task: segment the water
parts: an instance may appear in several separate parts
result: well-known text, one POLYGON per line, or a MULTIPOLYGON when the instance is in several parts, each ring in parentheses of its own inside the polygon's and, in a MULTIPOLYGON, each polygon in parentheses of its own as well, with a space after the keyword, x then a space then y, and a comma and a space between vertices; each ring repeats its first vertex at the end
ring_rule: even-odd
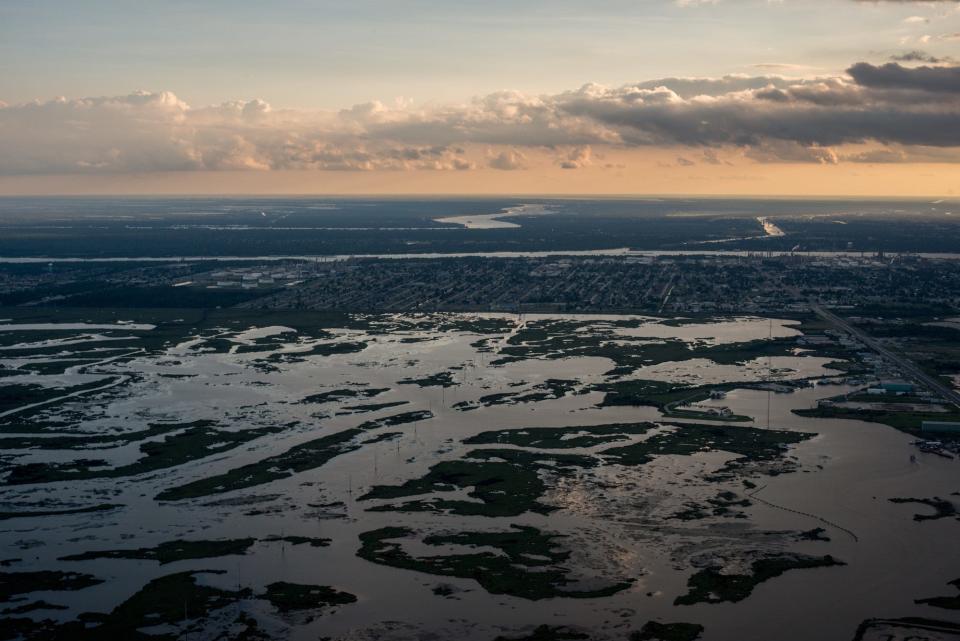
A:
POLYGON ((520 224, 507 221, 500 219, 511 216, 528 216, 548 214, 552 212, 542 205, 519 205, 521 206, 504 208, 502 212, 497 214, 454 216, 434 219, 440 223, 461 225, 468 229, 503 229, 520 228, 520 224))
MULTIPOLYGON (((100 364, 89 371, 49 376, 48 384, 80 381, 83 376, 121 376, 125 382, 108 395, 94 392, 49 409, 46 420, 70 419, 69 433, 127 433, 161 421, 217 420, 227 431, 298 423, 225 453, 140 476, 2 488, 0 498, 8 507, 41 501, 124 504, 120 512, 0 521, 4 556, 25 558, 15 569, 67 569, 93 573, 109 581, 78 592, 37 595, 71 607, 67 613, 42 613, 66 618, 84 611, 106 611, 156 577, 188 569, 223 569, 227 574, 202 579, 225 588, 262 586, 277 580, 334 586, 357 595, 360 600, 314 619, 281 617, 260 600, 243 605, 277 636, 290 638, 405 639, 424 629, 444 638, 488 640, 500 633, 545 623, 584 626, 598 639, 622 639, 651 619, 703 623, 706 641, 778 639, 784 641, 851 638, 860 621, 875 616, 950 616, 913 600, 951 593, 945 582, 956 578, 956 520, 914 522, 910 516, 927 508, 887 502, 892 496, 941 496, 957 490, 957 462, 923 454, 913 465, 911 437, 879 424, 798 417, 790 412, 850 389, 834 384, 782 394, 740 389, 713 403, 752 418, 751 426, 766 427, 769 400, 771 426, 817 434, 790 450, 799 471, 761 479, 759 498, 793 512, 757 502, 744 510, 748 518, 687 521, 666 518, 689 501, 704 501, 724 489, 745 493, 740 482, 708 482, 703 479, 732 458, 723 452, 663 457, 640 467, 605 466, 558 481, 541 501, 563 507, 552 514, 497 518, 366 511, 374 502, 358 500, 370 487, 418 478, 438 461, 456 460, 475 447, 461 441, 483 431, 508 428, 578 426, 663 419, 653 407, 598 407, 601 393, 568 394, 558 399, 457 411, 453 405, 503 391, 529 391, 550 378, 575 378, 581 388, 610 380, 611 360, 594 357, 525 360, 492 366, 512 331, 491 336, 494 352, 480 351, 473 331, 436 329, 443 317, 375 317, 367 329, 331 328, 327 337, 297 334, 285 326, 254 326, 188 334, 166 348, 100 364), (359 533, 398 523, 424 533, 475 529, 498 530, 518 523, 566 534, 574 573, 589 582, 631 577, 635 586, 609 598, 528 600, 486 593, 473 579, 434 576, 370 563, 355 556, 359 533), (379 430, 404 432, 401 438, 340 455, 321 467, 256 487, 194 500, 158 504, 153 498, 159 491, 285 452, 292 446, 381 417, 413 410, 432 410, 434 419, 379 430), (742 603, 672 605, 704 555, 736 555, 758 550, 831 554, 848 563, 843 567, 794 571, 762 584, 742 603), (88 550, 148 546, 179 538, 263 537, 281 534, 332 538, 325 548, 258 542, 247 555, 179 562, 161 567, 147 561, 107 560, 65 563, 56 558, 88 550), (373 399, 350 399, 323 405, 300 403, 306 396, 331 389, 390 388, 373 399), (444 389, 400 384, 400 380, 430 375, 449 370, 458 385, 444 389), (305 355, 313 346, 365 341, 362 351, 328 356, 305 355), (337 414, 344 406, 405 400, 408 404, 371 413, 337 414), (831 542, 797 542, 790 533, 826 526, 831 542), (345 518, 319 518, 316 504, 343 501, 345 518), (268 351, 211 350, 216 338, 238 346, 268 343, 268 351), (430 591, 441 582, 461 590, 454 599, 441 599, 430 591), (299 355, 296 360, 273 360, 276 370, 259 367, 273 354, 299 355), (261 499, 245 507, 217 503, 244 497, 261 499), (266 513, 243 515, 254 507, 266 513)), ((736 321, 694 323, 673 327, 648 318, 597 316, 567 318, 584 324, 578 331, 635 340, 641 337, 721 344, 797 334, 788 321, 746 317, 736 321)), ((836 375, 821 358, 799 355, 730 366, 699 360, 661 363, 626 376, 675 382, 747 381, 776 367, 784 378, 836 375)), ((22 463, 102 457, 112 465, 130 464, 141 456, 138 443, 89 452, 8 451, 22 463)), ((53 341, 103 326, 48 327, 53 341)), ((411 552, 438 553, 434 547, 411 545, 411 552)), ((58 345, 68 350, 86 346, 66 339, 58 345)), ((44 375, 23 376, 24 381, 44 382, 44 375)), ((526 324, 552 317, 526 316, 526 324)), ((572 451, 592 453, 607 446, 572 451)))

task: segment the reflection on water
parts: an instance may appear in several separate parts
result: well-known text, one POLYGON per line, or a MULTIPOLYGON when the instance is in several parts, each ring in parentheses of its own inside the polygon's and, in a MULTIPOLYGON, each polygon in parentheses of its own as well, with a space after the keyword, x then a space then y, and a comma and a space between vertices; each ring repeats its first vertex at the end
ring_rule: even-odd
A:
POLYGON ((466 229, 495 229, 518 228, 522 225, 500 219, 508 217, 542 215, 552 213, 546 206, 538 204, 526 204, 517 206, 504 208, 500 213, 493 214, 467 215, 439 218, 433 219, 439 223, 463 225, 466 229))
POLYGON ((780 237, 785 235, 785 232, 780 228, 770 219, 766 217, 758 217, 757 219, 762 226, 767 236, 774 237, 780 237))
MULTIPOLYGON (((42 614, 67 619, 83 611, 107 611, 154 577, 199 567, 226 571, 203 579, 224 588, 261 587, 276 580, 334 586, 358 596, 358 602, 311 619, 283 617, 257 600, 243 606, 276 636, 293 638, 406 639, 426 629, 440 638, 489 640, 506 631, 547 623, 584 626, 598 639, 622 639, 651 619, 705 624, 705 639, 848 639, 863 619, 879 616, 945 616, 913 600, 946 592, 943 584, 958 577, 951 553, 958 523, 949 519, 918 524, 911 519, 915 507, 889 503, 893 496, 935 496, 958 490, 955 462, 928 455, 911 464, 908 436, 879 424, 798 417, 790 412, 847 390, 832 384, 781 394, 737 388, 720 400, 704 401, 753 418, 752 423, 816 435, 783 453, 793 472, 752 478, 752 490, 740 477, 712 478, 736 457, 723 451, 662 455, 641 466, 606 464, 565 473, 540 472, 548 488, 541 500, 558 511, 497 518, 416 512, 371 512, 359 497, 377 485, 397 485, 423 476, 437 462, 462 460, 473 448, 464 439, 489 430, 663 421, 654 407, 599 407, 603 395, 590 387, 610 380, 611 360, 590 356, 493 363, 516 327, 548 316, 528 316, 525 321, 492 314, 460 319, 502 318, 504 331, 484 335, 465 325, 439 330, 455 316, 370 318, 366 328, 330 328, 322 335, 305 335, 285 326, 249 327, 183 335, 166 347, 100 363, 84 371, 11 375, 4 381, 62 388, 101 378, 120 378, 122 385, 52 404, 33 418, 55 434, 117 436, 147 430, 150 425, 210 421, 228 433, 268 427, 277 431, 216 454, 134 476, 3 487, 3 510, 108 503, 125 506, 114 512, 3 521, 0 536, 6 557, 22 557, 16 570, 61 569, 89 572, 109 580, 92 588, 48 596, 71 610, 42 614), (488 593, 471 578, 442 577, 370 563, 356 556, 360 533, 398 524, 421 533, 503 530, 516 523, 563 534, 571 579, 586 585, 626 577, 636 581, 630 589, 602 599, 525 599, 488 593), (261 485, 190 500, 160 503, 153 499, 159 492, 288 452, 298 445, 403 412, 430 411, 434 418, 376 428, 370 434, 400 434, 339 454, 326 463, 261 485), (839 557, 846 567, 795 571, 761 585, 744 602, 675 607, 692 572, 719 564, 734 572, 755 555, 788 552, 839 557), (329 537, 328 548, 257 543, 244 555, 181 562, 162 568, 151 562, 115 560, 64 562, 57 558, 82 551, 150 546, 170 540, 273 536, 329 537), (494 394, 533 394, 550 379, 574 380, 573 390, 556 397, 488 406, 480 398, 494 394), (716 500, 721 491, 749 501, 723 515, 689 519, 676 517, 716 500), (823 526, 826 521, 855 532, 858 540, 827 526, 830 542, 799 540, 795 533, 823 526), (448 387, 409 383, 449 372, 448 387), (433 594, 440 582, 456 590, 450 599, 433 594), (403 406, 366 409, 364 405, 399 403, 403 406), (480 409, 459 411, 459 403, 476 404, 480 409)), ((565 317, 585 323, 575 331, 627 338, 678 339, 695 344, 722 344, 798 335, 789 321, 752 318, 672 325, 641 317, 565 317)), ((652 364, 624 376, 692 385, 833 376, 825 358, 796 355, 722 365, 701 358, 652 364)), ((94 442, 78 450, 6 449, 17 465, 96 458, 104 468, 133 464, 143 456, 141 441, 94 442)), ((20 346, 57 350, 31 357, 69 359, 70 352, 99 344, 99 325, 75 325, 20 346)), ((678 428, 663 425, 615 445, 639 442, 678 428)), ((6 423, 5 435, 33 436, 26 423, 6 423)), ((412 554, 444 553, 417 540, 405 548, 412 554)), ((610 444, 569 450, 569 454, 594 455, 610 444)), ((461 489, 443 498, 476 501, 461 489)), ((149 330, 149 326, 129 324, 123 330, 149 330)))

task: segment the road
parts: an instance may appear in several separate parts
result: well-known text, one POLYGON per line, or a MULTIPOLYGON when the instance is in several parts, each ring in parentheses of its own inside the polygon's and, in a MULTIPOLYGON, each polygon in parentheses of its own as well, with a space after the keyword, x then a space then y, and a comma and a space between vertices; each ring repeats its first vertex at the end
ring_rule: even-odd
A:
POLYGON ((960 394, 924 372, 912 362, 901 355, 895 353, 885 347, 876 340, 850 325, 848 322, 817 304, 810 303, 812 311, 838 328, 848 333, 900 368, 903 373, 919 381, 949 402, 960 407, 960 394))

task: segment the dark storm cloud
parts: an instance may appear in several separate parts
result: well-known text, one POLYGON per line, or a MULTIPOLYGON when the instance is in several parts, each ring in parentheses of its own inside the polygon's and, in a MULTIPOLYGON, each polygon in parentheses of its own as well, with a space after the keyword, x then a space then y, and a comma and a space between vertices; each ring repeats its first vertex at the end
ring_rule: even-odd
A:
POLYGON ((790 141, 803 145, 827 146, 872 141, 887 143, 945 146, 960 146, 960 110, 911 110, 896 105, 868 104, 843 105, 839 101, 829 106, 805 103, 790 97, 782 103, 743 98, 666 105, 630 104, 614 99, 601 101, 584 99, 567 100, 560 108, 570 114, 595 120, 619 131, 626 145, 757 146, 768 140, 790 141))
POLYGON ((960 94, 960 67, 939 66, 905 67, 897 63, 888 63, 878 67, 862 61, 850 67, 847 71, 859 85, 872 88, 917 90, 929 92, 944 92, 960 94))

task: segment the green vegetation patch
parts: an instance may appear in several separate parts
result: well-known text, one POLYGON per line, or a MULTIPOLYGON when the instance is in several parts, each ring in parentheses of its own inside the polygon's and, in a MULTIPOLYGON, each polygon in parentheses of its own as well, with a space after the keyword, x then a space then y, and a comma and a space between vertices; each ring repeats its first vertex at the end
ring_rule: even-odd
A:
POLYGON ((177 466, 215 454, 221 453, 265 435, 281 431, 284 427, 270 427, 256 428, 233 432, 215 429, 207 426, 189 427, 180 433, 170 435, 159 441, 146 441, 139 448, 146 456, 129 465, 103 469, 100 461, 80 460, 67 463, 31 463, 14 467, 5 479, 8 484, 42 483, 82 479, 113 478, 137 475, 177 466))
POLYGON ((364 432, 355 428, 309 441, 294 447, 281 454, 239 467, 219 475, 206 478, 165 490, 156 496, 156 500, 167 501, 201 497, 262 485, 272 481, 289 477, 296 473, 313 469, 322 465, 338 455, 355 450, 361 446, 355 440, 364 432))
POLYGON ((182 560, 219 557, 231 555, 243 555, 256 541, 255 537, 242 539, 175 541, 161 543, 157 547, 120 550, 93 551, 61 557, 61 561, 83 561, 97 559, 134 559, 158 561, 162 565, 182 560))
POLYGON ((547 470, 560 474, 569 474, 580 468, 596 465, 596 460, 590 457, 539 453, 516 450, 474 450, 466 455, 471 460, 444 461, 435 465, 421 478, 409 480, 398 486, 375 486, 359 500, 390 499, 472 488, 467 495, 475 501, 440 499, 424 500, 374 507, 370 511, 421 511, 444 512, 467 516, 506 517, 531 512, 546 514, 558 508, 538 502, 547 488, 539 472, 547 470))
POLYGON ((306 397, 300 401, 301 403, 320 404, 347 399, 362 398, 371 398, 383 393, 388 392, 390 388, 366 388, 364 389, 338 389, 312 395, 306 397))
POLYGON ((338 415, 342 414, 357 413, 363 413, 379 411, 407 404, 410 402, 408 401, 395 401, 393 402, 361 404, 343 407, 343 411, 337 413, 338 415))
POLYGON ((248 595, 248 591, 229 591, 197 583, 196 576, 203 573, 222 573, 208 570, 183 572, 154 579, 131 597, 112 610, 108 615, 94 614, 81 615, 81 620, 60 626, 58 638, 88 641, 106 641, 119 639, 164 641, 182 638, 180 634, 150 635, 140 632, 140 628, 169 624, 179 624, 206 617, 211 613, 234 603, 241 598, 248 595))
MULTIPOLYGON (((437 463, 423 476, 396 486, 375 486, 359 500, 387 500, 467 489, 470 500, 448 499, 437 497, 368 508, 372 511, 438 512, 469 516, 506 517, 530 512, 546 514, 556 509, 539 501, 548 488, 544 474, 570 475, 599 464, 599 459, 595 456, 508 449, 478 449, 467 453, 463 459, 437 463)), ((717 472, 718 476, 731 475, 749 463, 768 463, 781 460, 787 446, 814 436, 810 434, 734 426, 671 423, 672 429, 633 444, 602 450, 597 456, 622 465, 642 465, 661 455, 689 455, 700 452, 725 451, 739 456, 717 472)), ((655 426, 647 423, 561 428, 537 428, 502 430, 482 433, 465 440, 467 444, 491 443, 550 449, 585 447, 627 439, 632 435, 642 435, 655 426)), ((712 514, 738 516, 735 507, 749 506, 749 500, 721 495, 710 501, 712 514)), ((701 518, 708 515, 701 510, 678 518, 701 518)), ((782 467, 766 469, 769 474, 778 474, 782 467)))
POLYGON ((473 410, 482 407, 490 407, 500 405, 511 405, 557 399, 561 398, 567 394, 576 391, 578 381, 562 379, 549 379, 540 384, 533 386, 533 390, 527 393, 509 392, 496 393, 482 396, 475 402, 462 401, 452 406, 463 411, 473 410))
POLYGON ((748 463, 776 461, 782 457, 787 447, 813 437, 814 434, 728 425, 716 425, 676 423, 668 423, 677 429, 653 435, 644 441, 621 447, 604 450, 601 454, 622 465, 641 465, 649 462, 658 455, 691 455, 699 452, 722 451, 737 455, 738 459, 727 463, 718 474, 731 473, 748 463))
POLYGON ((557 548, 556 540, 560 535, 543 533, 536 528, 514 525, 507 532, 468 532, 427 536, 423 540, 424 544, 432 546, 456 545, 477 548, 494 548, 496 552, 478 550, 471 553, 416 557, 409 556, 395 539, 411 537, 415 532, 405 527, 388 527, 361 533, 361 547, 356 555, 375 563, 437 575, 475 579, 484 589, 493 594, 505 594, 531 600, 559 597, 592 598, 609 596, 629 587, 631 583, 625 581, 590 590, 564 589, 573 582, 567 577, 567 570, 560 565, 569 559, 570 553, 557 548))
POLYGON ((561 641, 589 639, 588 635, 565 626, 550 626, 545 624, 537 627, 529 634, 518 637, 497 636, 493 641, 561 641))
MULTIPOLYGON (((598 406, 645 406, 656 407, 667 417, 704 420, 744 422, 751 420, 749 416, 739 415, 723 416, 710 414, 707 410, 685 409, 684 406, 709 399, 712 392, 726 392, 735 389, 762 389, 763 381, 752 382, 726 383, 698 386, 687 386, 654 380, 634 379, 636 380, 622 380, 594 385, 591 389, 605 394, 598 406)), ((780 381, 776 384, 792 387, 801 383, 793 381, 780 381)))
MULTIPOLYGON (((27 618, 0 618, 0 638, 21 638, 32 641, 174 641, 201 635, 211 616, 228 606, 252 596, 251 590, 232 591, 199 584, 196 577, 201 574, 223 574, 222 571, 205 570, 185 572, 160 577, 149 582, 135 594, 108 613, 83 613, 75 620, 63 624, 50 620, 35 621, 27 618), (174 626, 176 631, 164 632, 149 629, 174 626)), ((245 615, 240 615, 236 622, 242 624, 242 629, 230 635, 231 639, 251 641, 265 641, 269 638, 259 630, 256 622, 245 615)))
POLYGON ((661 408, 669 403, 678 402, 695 394, 695 388, 680 386, 661 381, 638 379, 634 380, 624 380, 596 385, 594 389, 606 393, 600 406, 652 406, 661 408))
POLYGON ((955 506, 951 501, 937 497, 931 498, 893 498, 889 499, 890 502, 898 504, 908 504, 913 503, 928 506, 935 511, 931 514, 916 513, 913 518, 917 522, 932 520, 938 520, 944 518, 955 518, 960 519, 960 515, 955 506))
MULTIPOLYGON (((5 412, 36 405, 37 407, 15 412, 18 419, 31 413, 50 407, 55 400, 62 397, 68 400, 75 398, 66 396, 94 390, 117 381, 116 377, 106 376, 100 379, 77 385, 56 388, 37 384, 7 383, 0 387, 0 412, 5 412)), ((3 420, 8 423, 9 418, 3 420)))
MULTIPOLYGON (((509 317, 470 317, 460 314, 444 315, 438 319, 434 318, 433 322, 439 322, 439 332, 453 331, 480 334, 505 334, 513 330, 515 323, 514 319, 509 317)), ((429 324, 426 328, 430 328, 429 324)))
MULTIPOLYGON (((113 354, 119 356, 130 350, 112 350, 108 352, 102 352, 96 353, 96 357, 90 358, 79 358, 80 354, 71 352, 72 359, 57 359, 46 361, 37 361, 24 364, 20 366, 15 370, 7 370, 6 376, 14 376, 18 374, 30 373, 47 376, 65 374, 68 369, 88 365, 106 358, 113 354)), ((9 352, 5 352, 5 356, 13 356, 9 352)))
POLYGON ((823 527, 818 527, 810 530, 799 532, 796 536, 797 540, 802 541, 813 541, 828 542, 832 539, 827 535, 827 531, 823 527))
POLYGON ((0 520, 4 520, 16 518, 26 518, 54 516, 100 512, 113 510, 124 506, 117 504, 99 504, 97 505, 79 508, 71 508, 54 510, 16 511, 0 511, 0 520))
POLYGON ((147 429, 114 434, 100 434, 94 435, 86 434, 78 436, 65 435, 29 437, 18 437, 0 438, 0 449, 79 450, 109 448, 120 446, 183 429, 210 427, 216 426, 216 421, 206 420, 198 420, 186 423, 150 423, 147 429))
POLYGON ((452 372, 448 371, 444 371, 420 378, 408 378, 398 381, 399 384, 406 385, 417 385, 423 388, 432 387, 451 387, 456 385, 452 372))
MULTIPOLYGON (((359 438, 369 430, 410 420, 419 420, 424 414, 412 412, 368 422, 356 428, 349 429, 300 444, 280 454, 230 470, 225 473, 195 481, 165 490, 156 496, 156 500, 167 501, 208 496, 261 485, 319 467, 335 457, 359 449, 362 445, 383 439, 379 436, 365 442, 359 438)), ((391 438, 395 435, 384 435, 391 438)))
MULTIPOLYGON (((57 604, 50 603, 43 600, 40 600, 15 607, 7 608, 1 611, 0 614, 7 615, 12 615, 23 614, 39 610, 66 610, 70 608, 57 604)), ((1 635, 0 638, 7 638, 1 635)), ((2 628, 0 628, 0 633, 2 633, 2 628)))
POLYGON ((534 428, 511 429, 483 432, 464 440, 464 444, 501 444, 548 449, 586 448, 618 441, 629 440, 630 435, 643 435, 656 425, 652 423, 629 423, 625 424, 614 424, 553 428, 538 427, 534 428))
POLYGON ((319 609, 325 607, 347 604, 357 602, 357 597, 350 593, 339 591, 327 586, 308 585, 284 582, 275 582, 266 586, 266 592, 259 596, 268 601, 281 612, 319 609))
POLYGON ((390 427, 432 419, 434 415, 430 410, 415 410, 417 411, 404 412, 377 419, 366 421, 357 428, 361 430, 371 430, 383 427, 390 427))
POLYGON ((699 358, 708 359, 719 364, 737 364, 768 356, 792 356, 797 346, 796 337, 764 339, 717 345, 673 339, 626 336, 610 331, 597 331, 592 322, 550 319, 531 322, 510 337, 494 364, 501 364, 524 359, 555 359, 573 357, 598 357, 610 359, 624 372, 648 365, 699 358))
POLYGON ((696 641, 702 634, 705 628, 701 625, 681 622, 675 623, 662 623, 651 621, 643 626, 640 631, 633 632, 629 637, 629 641, 696 641))
MULTIPOLYGON (((885 424, 901 431, 920 436, 923 421, 960 421, 960 412, 924 412, 862 409, 828 406, 808 409, 793 409, 793 413, 802 417, 848 419, 885 424)), ((950 434, 939 434, 938 438, 949 438, 950 434)), ((877 397, 872 400, 877 401, 877 397)))
POLYGON ((327 343, 315 345, 306 351, 290 352, 283 352, 272 354, 264 360, 273 363, 282 362, 287 363, 296 362, 300 362, 311 356, 327 356, 356 353, 363 351, 369 344, 363 341, 341 341, 339 342, 327 343))
POLYGON ((819 557, 800 555, 786 555, 759 559, 752 562, 750 574, 724 574, 714 568, 707 568, 696 573, 688 579, 688 593, 675 599, 675 605, 691 605, 699 603, 739 602, 747 598, 756 586, 766 581, 777 577, 790 570, 837 566, 846 564, 828 555, 819 557))
POLYGON ((41 591, 73 591, 82 589, 102 583, 102 580, 88 574, 73 572, 51 571, 28 571, 24 572, 0 572, 0 602, 10 601, 13 596, 41 591))

